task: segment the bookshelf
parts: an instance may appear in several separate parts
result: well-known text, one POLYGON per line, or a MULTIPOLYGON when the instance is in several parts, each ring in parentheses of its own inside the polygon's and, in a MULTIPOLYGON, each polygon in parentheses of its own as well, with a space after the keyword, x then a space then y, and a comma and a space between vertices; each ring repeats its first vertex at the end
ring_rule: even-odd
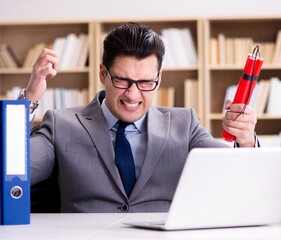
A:
MULTIPOLYGON (((174 90, 170 96, 174 96, 174 106, 179 107, 185 107, 185 80, 190 79, 195 79, 198 85, 197 87, 198 91, 195 97, 197 101, 196 107, 197 113, 200 119, 203 119, 204 110, 203 105, 203 63, 202 59, 203 55, 203 50, 202 45, 203 35, 202 22, 197 19, 139 19, 134 21, 148 26, 162 36, 164 30, 170 29, 179 30, 188 29, 193 41, 195 48, 197 60, 197 64, 190 63, 183 65, 179 65, 175 64, 163 66, 163 70, 161 88, 168 89, 172 87, 174 90)), ((95 48, 97 50, 95 55, 97 63, 101 62, 102 56, 102 41, 107 33, 117 26, 128 22, 128 20, 122 20, 118 19, 116 20, 102 20, 97 22, 95 35, 97 40, 95 48)), ((98 80, 96 83, 95 89, 100 89, 102 88, 98 80)), ((177 46, 180 45, 174 44, 179 48, 178 51, 185 51, 177 46)), ((98 74, 96 71, 96 79, 98 79, 98 74)), ((166 57, 167 55, 167 45, 166 47, 166 57)), ((98 70, 98 65, 96 67, 98 70)))
MULTIPOLYGON (((93 34, 94 30, 93 21, 46 21, 38 22, 28 21, 24 22, 0 22, 0 44, 9 46, 18 60, 20 66, 7 68, 2 66, 0 69, 0 90, 1 98, 5 98, 6 93, 14 87, 17 86, 21 88, 26 86, 29 80, 32 68, 31 65, 23 67, 28 53, 33 47, 41 43, 46 44, 46 47, 51 47, 54 43, 55 39, 60 38, 65 38, 70 34, 80 35, 82 32, 88 36, 88 57, 86 63, 81 67, 71 67, 58 70, 57 76, 53 79, 48 79, 48 89, 55 89, 59 88, 68 89, 88 89, 87 103, 94 95, 95 90, 94 87, 94 56, 93 58, 94 51, 93 46, 94 38, 93 34)), ((41 116, 35 120, 40 121, 41 116)))
MULTIPOLYGON (((246 52, 251 53, 256 43, 260 44, 260 51, 264 61, 259 80, 270 81, 271 78, 281 76, 281 62, 273 61, 272 57, 276 43, 278 32, 281 28, 281 18, 246 18, 242 19, 232 18, 225 19, 211 18, 204 20, 204 67, 205 97, 204 101, 206 107, 205 124, 208 130, 212 133, 214 137, 221 137, 222 126, 221 122, 223 105, 226 91, 229 86, 237 84, 245 64, 247 56, 246 52), (245 50, 245 45, 241 44, 241 40, 250 42, 247 49, 245 50), (226 39, 232 39, 233 45, 226 45, 226 39), (267 44, 275 46, 269 50, 267 44), (224 49, 220 44, 224 43, 224 49), (223 52, 223 56, 219 55, 223 52), (220 39, 223 35, 223 40, 220 39)), ((264 113, 259 113, 256 131, 259 136, 266 135, 277 135, 281 130, 281 116, 264 113)), ((276 103, 276 107, 281 103, 276 103)))
MULTIPOLYGON (((164 33, 167 29, 178 30, 188 29, 190 35, 194 45, 197 59, 196 63, 189 62, 185 64, 169 64, 170 60, 164 60, 161 88, 174 97, 173 101, 164 100, 175 107, 186 107, 194 105, 203 126, 209 130, 214 137, 220 137, 222 129, 221 123, 223 115, 222 111, 226 91, 229 86, 237 84, 246 60, 246 54, 251 52, 255 43, 260 43, 261 56, 265 59, 259 79, 269 82, 273 77, 281 78, 281 18, 273 17, 269 18, 210 18, 205 19, 189 18, 133 19, 109 19, 72 21, 68 20, 33 22, 35 21, 0 22, 0 45, 8 45, 13 51, 18 60, 20 67, 3 68, 0 61, 0 94, 2 98, 8 90, 16 86, 25 87, 30 79, 31 67, 22 67, 24 63, 29 50, 37 44, 42 43, 50 44, 59 38, 65 38, 70 34, 78 35, 83 33, 88 35, 88 60, 84 67, 63 68, 58 70, 58 75, 53 79, 48 79, 48 89, 86 89, 88 93, 88 102, 94 97, 97 91, 102 89, 98 74, 102 56, 102 41, 105 35, 114 28, 129 21, 134 21, 149 26, 162 36, 167 37, 164 33), (236 50, 228 45, 221 50, 222 41, 226 44, 227 38, 235 41, 236 50), (280 35, 280 55, 273 57, 278 37, 280 35), (248 42, 248 49, 242 50, 245 48, 241 40, 248 42), (196 91, 190 90, 190 86, 196 82, 196 91), (192 95, 197 101, 195 105, 188 97, 192 95), (227 58, 225 53, 232 49, 227 58), (223 58, 221 52, 224 52, 223 58)), ((263 113, 259 113, 256 129, 258 135, 277 135, 281 130, 281 115, 263 113)), ((183 57, 182 52, 188 52, 191 56, 193 51, 183 50, 180 46, 187 41, 172 43, 172 48, 168 45, 166 54, 177 51, 177 55, 183 57)), ((173 40, 178 33, 172 36, 173 40)))

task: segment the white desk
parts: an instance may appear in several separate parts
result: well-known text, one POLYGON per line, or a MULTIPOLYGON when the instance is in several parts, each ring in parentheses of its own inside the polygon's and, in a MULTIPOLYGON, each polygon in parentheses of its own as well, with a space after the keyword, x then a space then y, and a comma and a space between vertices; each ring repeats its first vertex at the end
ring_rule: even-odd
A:
POLYGON ((277 239, 281 240, 281 225, 258 227, 230 228, 206 230, 191 230, 167 232, 130 228, 122 224, 123 222, 132 221, 161 220, 165 217, 165 214, 155 214, 149 213, 125 214, 31 214, 31 225, 0 226, 0 240, 41 240, 54 239, 58 240, 65 239, 71 240, 76 239, 114 240, 125 239, 136 240, 147 239, 151 240, 158 239, 210 239, 214 240, 219 239, 228 240, 226 239, 261 240, 268 240, 277 239))

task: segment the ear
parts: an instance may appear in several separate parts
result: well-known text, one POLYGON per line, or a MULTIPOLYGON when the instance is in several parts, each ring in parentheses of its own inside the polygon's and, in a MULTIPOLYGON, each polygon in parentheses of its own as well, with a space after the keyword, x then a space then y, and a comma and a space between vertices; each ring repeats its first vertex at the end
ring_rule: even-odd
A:
POLYGON ((100 64, 99 74, 100 82, 104 85, 105 85, 105 81, 107 73, 104 65, 102 64, 100 64))
POLYGON ((162 68, 159 72, 158 83, 156 90, 158 90, 160 87, 161 82, 162 78, 162 68))

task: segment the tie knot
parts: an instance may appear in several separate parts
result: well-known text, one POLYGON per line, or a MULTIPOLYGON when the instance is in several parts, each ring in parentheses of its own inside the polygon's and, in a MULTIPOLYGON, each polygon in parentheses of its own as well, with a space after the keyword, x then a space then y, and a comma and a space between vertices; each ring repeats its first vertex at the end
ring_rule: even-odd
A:
POLYGON ((129 125, 132 123, 125 122, 121 120, 118 120, 118 125, 119 123, 118 129, 124 129, 129 125))

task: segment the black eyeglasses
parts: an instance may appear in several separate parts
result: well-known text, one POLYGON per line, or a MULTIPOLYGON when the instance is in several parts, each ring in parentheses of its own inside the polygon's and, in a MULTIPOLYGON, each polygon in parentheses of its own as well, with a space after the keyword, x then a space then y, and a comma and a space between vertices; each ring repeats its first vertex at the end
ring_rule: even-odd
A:
POLYGON ((157 87, 159 78, 159 71, 155 80, 135 80, 128 78, 120 77, 116 76, 112 76, 106 67, 105 68, 112 82, 113 86, 119 89, 128 89, 132 86, 131 85, 135 83, 137 87, 140 91, 153 91, 157 87))

